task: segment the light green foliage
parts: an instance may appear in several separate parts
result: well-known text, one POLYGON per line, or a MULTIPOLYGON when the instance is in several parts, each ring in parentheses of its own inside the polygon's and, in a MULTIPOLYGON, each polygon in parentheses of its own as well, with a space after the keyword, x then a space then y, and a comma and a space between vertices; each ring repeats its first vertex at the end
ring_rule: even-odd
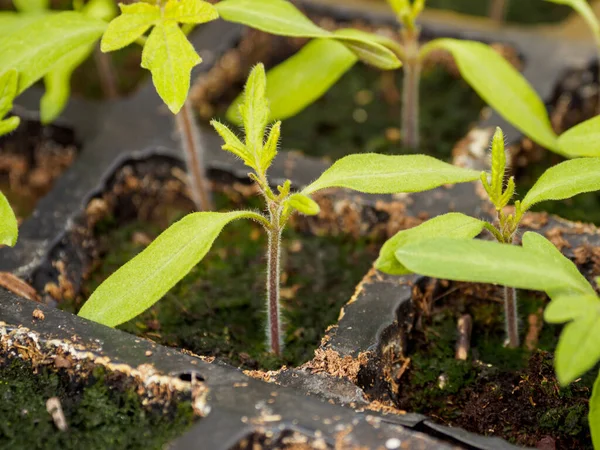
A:
POLYGON ((210 3, 200 0, 168 0, 164 5, 156 3, 137 3, 130 5, 120 5, 122 14, 111 22, 103 36, 101 46, 103 52, 113 51, 125 47, 139 38, 153 27, 144 47, 142 55, 142 67, 151 71, 153 82, 159 95, 174 114, 178 113, 185 101, 189 90, 191 71, 194 66, 201 63, 201 59, 181 29, 179 24, 200 24, 214 20, 219 17, 217 11, 210 3))
POLYGON ((439 237, 408 244, 397 249, 395 253, 397 259, 411 271, 424 275, 459 281, 466 281, 497 284, 525 289, 558 292, 562 290, 578 290, 581 282, 570 271, 551 263, 545 255, 514 245, 478 240, 463 240, 439 237))
POLYGON ((396 14, 399 21, 407 27, 411 28, 415 26, 415 21, 425 7, 425 0, 388 0, 388 2, 396 14))
POLYGON ((600 373, 595 382, 590 400, 589 409, 590 407, 589 416, 589 421, 594 448, 600 448, 600 373))
POLYGON ((116 326, 136 316, 154 304, 204 257, 225 225, 234 220, 245 218, 256 218, 257 214, 250 211, 240 211, 227 213, 206 212, 192 213, 170 227, 157 238, 141 253, 123 266, 103 283, 91 296, 78 314, 83 317, 110 326, 116 326))
POLYGON ((80 13, 68 11, 49 15, 42 15, 9 34, 0 37, 0 67, 11 67, 18 71, 19 75, 18 93, 20 93, 49 72, 61 66, 61 60, 72 52, 92 44, 100 37, 106 26, 105 22, 88 17, 80 13))
POLYGON ((481 180, 490 200, 499 211, 506 206, 514 194, 515 186, 514 177, 510 177, 506 190, 504 186, 504 179, 506 168, 506 158, 504 136, 501 129, 497 128, 492 140, 492 153, 491 176, 491 181, 488 181, 488 177, 486 173, 481 173, 481 180))
POLYGON ((600 302, 594 293, 585 295, 577 294, 563 294, 553 295, 554 299, 546 308, 544 312, 544 319, 549 323, 564 323, 569 321, 576 320, 588 315, 592 310, 600 308, 600 302))
POLYGON ((12 109, 14 97, 16 96, 18 83, 18 75, 16 70, 7 70, 4 74, 0 74, 0 136, 1 136, 10 132, 17 128, 20 122, 19 118, 15 116, 4 119, 4 118, 10 111, 12 109))
POLYGON ((367 63, 383 69, 391 69, 400 67, 401 63, 393 52, 378 43, 379 39, 370 37, 369 33, 355 33, 351 30, 333 33, 317 26, 305 16, 288 0, 224 0, 215 5, 222 18, 228 21, 239 23, 276 35, 296 37, 335 39, 345 43, 362 59, 367 63))
MULTIPOLYGON (((349 70, 358 60, 357 56, 340 43, 334 40, 316 39, 308 43, 298 52, 268 72, 267 77, 267 97, 270 101, 271 112, 270 119, 285 119, 293 116, 311 104, 319 98, 349 70)), ((236 124, 241 124, 238 109, 244 95, 240 95, 229 107, 227 113, 227 119, 236 124)))
POLYGON ((13 211, 5 196, 0 191, 0 244, 4 245, 13 246, 16 244, 18 236, 18 223, 13 211))
POLYGON ((528 209, 535 204, 547 200, 560 200, 572 197, 582 193, 595 191, 600 189, 600 158, 581 158, 563 162, 549 169, 541 176, 522 201, 522 205, 524 209, 528 209))
POLYGON ((301 193, 294 193, 289 197, 288 202, 289 206, 293 208, 303 214, 308 215, 315 215, 319 214, 320 210, 319 206, 314 200, 307 196, 301 193))
POLYGON ((412 273, 395 256, 396 250, 408 244, 437 237, 446 237, 460 239, 470 239, 475 237, 483 230, 484 222, 460 213, 448 213, 429 220, 415 227, 405 230, 401 230, 384 244, 380 251, 379 256, 375 263, 375 267, 379 270, 388 274, 397 275, 402 275, 412 273))
POLYGON ((303 193, 308 194, 331 187, 339 187, 348 188, 361 192, 374 194, 397 193, 403 192, 407 193, 428 190, 446 184, 474 181, 479 178, 480 173, 476 171, 462 168, 442 162, 432 157, 424 155, 402 155, 394 156, 368 153, 347 156, 337 161, 314 182, 304 189, 303 193))
POLYGON ((49 7, 49 0, 13 0, 13 4, 17 10, 24 13, 33 14, 37 14, 44 13, 49 7))
POLYGON ((589 3, 585 0, 546 0, 554 3, 567 5, 573 8, 585 21, 589 27, 592 32, 597 43, 600 43, 600 25, 589 3))
POLYGON ((535 141, 549 149, 554 150, 558 149, 557 138, 554 132, 547 114, 545 105, 526 79, 500 55, 490 47, 482 43, 452 39, 437 39, 425 45, 421 52, 421 58, 434 49, 445 49, 452 54, 463 77, 483 99, 510 123, 535 141))
POLYGON ((560 153, 568 157, 589 157, 600 156, 600 116, 596 116, 571 128, 559 136, 558 143, 560 153))

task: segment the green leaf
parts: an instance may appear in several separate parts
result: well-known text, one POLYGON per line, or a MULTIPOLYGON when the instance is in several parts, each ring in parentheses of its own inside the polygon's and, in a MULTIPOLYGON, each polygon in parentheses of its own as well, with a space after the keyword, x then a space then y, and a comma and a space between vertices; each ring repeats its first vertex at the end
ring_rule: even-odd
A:
POLYGON ((147 40, 142 53, 142 67, 151 71, 153 82, 160 97, 174 114, 178 113, 186 100, 189 88, 192 68, 201 63, 201 59, 177 24, 172 22, 156 24, 147 40))
POLYGON ((578 319, 587 315, 596 313, 600 308, 600 299, 594 294, 583 295, 572 294, 556 295, 546 308, 544 312, 544 319, 549 323, 562 323, 578 319))
MULTIPOLYGON (((549 263, 570 274, 573 280, 577 282, 577 287, 576 292, 582 295, 590 295, 595 296, 595 291, 584 276, 580 272, 576 265, 559 251, 554 244, 540 234, 533 232, 527 232, 523 235, 522 244, 524 248, 530 251, 536 252, 545 257, 549 263)), ((547 292, 553 299, 554 297, 554 292, 547 292)), ((565 294, 561 290, 560 295, 565 294)))
POLYGON ((226 125, 222 124, 216 120, 212 120, 211 124, 225 142, 222 149, 230 152, 242 159, 246 165, 255 169, 252 155, 247 151, 245 145, 240 140, 226 125))
POLYGON ((425 155, 401 155, 395 156, 367 153, 346 156, 337 161, 314 182, 305 188, 302 192, 308 194, 330 187, 340 187, 352 189, 361 192, 374 194, 419 192, 431 189, 445 184, 449 184, 479 180, 480 172, 451 165, 425 155))
POLYGON ((511 124, 535 141, 549 149, 554 150, 558 148, 557 137, 553 130, 544 104, 527 80, 500 55, 489 46, 479 42, 444 38, 432 41, 424 47, 421 53, 422 57, 431 50, 435 48, 440 48, 451 52, 463 77, 482 98, 511 124))
POLYGON ((57 68, 47 73, 44 78, 45 86, 46 90, 41 100, 40 107, 40 113, 42 124, 48 124, 57 118, 63 110, 66 105, 70 95, 70 83, 72 74, 75 69, 86 60, 93 51, 95 45, 91 44, 86 46, 81 46, 61 58, 57 68))
POLYGON ((320 208, 318 204, 314 200, 307 196, 301 193, 293 193, 288 199, 288 205, 295 209, 301 213, 310 216, 319 214, 320 208))
POLYGON ((597 43, 600 42, 600 26, 592 8, 590 6, 586 0, 546 0, 553 3, 560 4, 571 6, 585 21, 591 30, 597 43))
POLYGON ((568 384, 589 370, 593 368, 600 359, 600 309, 596 309, 595 313, 583 316, 574 321, 567 324, 562 331, 555 352, 555 368, 558 380, 563 385, 568 384))
POLYGON ((33 83, 58 66, 62 57, 80 47, 92 45, 101 35, 106 27, 106 22, 87 17, 80 13, 67 11, 55 14, 44 15, 6 36, 0 37, 0 67, 8 67, 13 68, 19 72, 19 82, 18 93, 22 92, 33 83))
POLYGON ((9 133, 13 131, 18 127, 20 123, 20 118, 18 117, 14 116, 4 120, 0 120, 0 136, 9 133))
POLYGON ((18 81, 18 74, 16 70, 10 69, 0 75, 0 119, 2 118, 11 111, 13 105, 13 101, 17 93, 18 81))
POLYGON ((38 16, 34 14, 22 14, 11 11, 0 11, 0 38, 8 35, 24 26, 37 20, 39 20, 38 16))
POLYGON ((264 132, 270 116, 269 104, 265 94, 266 92, 266 78, 264 66, 261 62, 253 68, 247 80, 244 91, 244 99, 239 109, 246 136, 246 146, 249 151, 258 156, 262 150, 263 144, 264 132))
POLYGON ((102 20, 107 22, 113 19, 118 13, 117 4, 112 0, 90 0, 83 6, 82 11, 87 16, 102 20))
POLYGON ((600 156, 600 116, 596 116, 571 128, 559 136, 558 142, 560 153, 568 157, 587 157, 600 156))
POLYGON ((560 200, 569 198, 582 193, 596 191, 600 189, 600 158, 581 158, 579 159, 565 161, 545 171, 526 195, 522 202, 522 207, 526 210, 537 203, 548 200, 560 200))
POLYGON ((120 49, 127 46, 133 42, 161 19, 160 9, 155 5, 139 2, 130 5, 120 4, 121 14, 110 22, 102 38, 101 45, 102 52, 108 52, 120 49))
POLYGON ((556 265, 544 255, 518 246, 479 240, 462 240, 440 237, 408 244, 398 249, 395 253, 397 259, 411 271, 423 275, 450 280, 497 284, 525 289, 557 292, 570 289, 578 290, 579 280, 573 278, 571 273, 556 265))
MULTIPOLYGON (((329 40, 317 39, 308 43, 298 52, 268 72, 267 77, 267 88, 266 95, 270 104, 270 120, 278 119, 282 120, 294 116, 318 99, 348 71, 358 60, 356 56, 341 43, 329 40)), ((241 123, 238 111, 244 94, 237 97, 227 111, 227 120, 237 124, 241 123)))
POLYGON ((49 0, 13 0, 13 4, 18 11, 22 13, 29 14, 39 14, 44 12, 49 9, 49 0))
POLYGON ((340 31, 336 33, 332 33, 317 26, 303 14, 290 2, 286 0, 224 0, 215 5, 221 17, 225 20, 243 24, 268 33, 282 36, 336 39, 342 41, 347 45, 362 59, 366 62, 381 68, 388 69, 400 67, 401 63, 392 52, 365 34, 348 31, 340 31))
POLYGON ((594 384, 591 397, 590 399, 589 408, 590 409, 588 419, 590 429, 594 448, 596 449, 600 448, 600 373, 594 384))
POLYGON ((260 160, 260 168, 264 173, 269 168, 273 160, 277 154, 277 149, 280 137, 281 129, 281 122, 279 121, 273 125, 269 131, 269 135, 261 153, 260 160))
POLYGON ((170 227, 161 234, 144 250, 114 273, 96 289, 78 314, 83 317, 113 327, 130 320, 150 307, 159 300, 198 263, 202 260, 225 225, 234 220, 245 218, 257 218, 258 214, 248 211, 239 211, 227 213, 207 212, 192 213, 170 227))
POLYGON ((18 236, 18 226, 16 217, 9 203, 4 194, 0 192, 0 244, 4 245, 13 246, 16 244, 18 236))
POLYGON ((184 23, 199 24, 208 22, 217 19, 219 15, 215 7, 211 4, 205 1, 193 0, 169 0, 165 8, 164 19, 169 20, 173 20, 179 23, 184 23))
POLYGON ((415 227, 406 230, 402 230, 385 242, 380 251, 379 256, 375 263, 375 267, 379 270, 385 273, 395 275, 403 275, 412 272, 398 261, 395 255, 396 250, 409 243, 430 239, 436 237, 448 237, 460 239, 470 239, 476 237, 482 230, 484 226, 484 222, 460 213, 449 213, 431 219, 415 227))

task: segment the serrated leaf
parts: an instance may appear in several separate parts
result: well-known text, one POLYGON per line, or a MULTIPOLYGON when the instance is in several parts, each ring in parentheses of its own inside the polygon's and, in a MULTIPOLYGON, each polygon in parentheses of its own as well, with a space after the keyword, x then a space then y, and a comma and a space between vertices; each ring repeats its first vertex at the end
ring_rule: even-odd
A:
POLYGON ((600 42, 600 25, 597 19, 593 10, 586 0, 546 0, 556 4, 560 4, 567 5, 573 8, 585 21, 592 32, 596 41, 596 42, 600 42))
MULTIPOLYGON (((304 46, 301 50, 272 69, 267 74, 267 88, 266 95, 270 105, 270 120, 284 119, 294 116, 322 96, 333 85, 357 62, 358 58, 342 44, 336 41, 319 39, 315 39, 304 46)), ((238 112, 240 103, 243 99, 243 93, 229 106, 227 113, 227 119, 234 123, 241 124, 241 119, 238 112)))
POLYGON ((40 106, 40 117, 43 124, 49 124, 58 117, 68 102, 71 90, 70 85, 71 77, 74 70, 87 59, 89 55, 93 52, 94 44, 83 46, 77 48, 60 59, 57 68, 47 73, 44 78, 45 88, 46 90, 41 99, 40 106))
POLYGON ((270 113, 268 101, 265 96, 266 90, 266 78, 264 64, 258 64, 252 70, 247 80, 243 94, 244 99, 239 109, 246 136, 246 147, 259 161, 259 156, 263 146, 264 131, 268 122, 270 113))
POLYGON ((317 26, 304 15, 290 2, 286 0, 224 0, 215 5, 221 17, 225 20, 243 24, 268 33, 282 36, 316 38, 336 39, 341 41, 354 51, 363 60, 378 67, 387 69, 400 67, 401 63, 394 53, 367 35, 351 31, 332 33, 317 26))
POLYGON ((569 198, 582 193, 596 191, 600 189, 600 158, 580 158, 572 160, 565 161, 545 171, 526 195, 522 202, 522 206, 526 210, 537 203, 548 200, 560 200, 569 198))
POLYGON ((395 255, 396 250, 409 243, 430 239, 436 237, 449 237, 459 239, 471 239, 478 235, 482 230, 484 226, 484 222, 460 213, 449 213, 433 218, 410 229, 402 230, 385 242, 380 251, 379 256, 375 263, 375 268, 385 273, 393 275, 403 275, 412 272, 398 261, 395 255))
POLYGON ((503 192, 505 172, 506 168, 506 160, 504 136, 502 131, 498 126, 492 139, 492 146, 491 183, 491 188, 494 194, 492 201, 499 204, 503 192))
MULTIPOLYGON (((545 257, 549 263, 560 268, 571 276, 573 280, 577 283, 575 291, 581 295, 590 295, 595 296, 595 291, 584 276, 580 272, 576 265, 559 251, 554 244, 540 234, 532 232, 527 232, 523 235, 522 242, 523 247, 527 250, 536 252, 545 257)), ((554 292, 547 292, 550 297, 554 298, 554 292)), ((564 290, 558 293, 564 296, 564 290)))
POLYGON ((594 384, 591 397, 590 399, 588 420, 591 433, 593 446, 597 449, 600 448, 600 373, 594 384))
POLYGON ((544 255, 518 246, 479 240, 462 240, 440 237, 408 244, 398 249, 395 253, 397 259, 410 270, 418 274, 450 280, 497 284, 524 289, 558 292, 562 290, 578 289, 579 280, 573 278, 571 273, 556 265, 544 255))
POLYGON ((562 323, 578 319, 596 311, 600 310, 600 300, 596 295, 592 294, 585 295, 579 294, 556 295, 546 308, 544 312, 544 318, 547 323, 562 323))
POLYGON ((279 121, 273 125, 269 131, 269 134, 260 156, 260 164, 261 170, 266 172, 273 160, 277 154, 278 145, 280 137, 281 127, 281 122, 279 121))
POLYGON ((563 385, 568 384, 589 370, 593 368, 600 359, 600 315, 600 309, 593 313, 583 316, 569 323, 562 330, 555 352, 555 367, 558 380, 563 385))
MULTIPOLYGON (((0 244, 4 245, 13 246, 16 244, 18 236, 18 224, 14 213, 9 203, 4 194, 0 192, 0 244)), ((2 133, 0 129, 0 136, 2 133)))
POLYGON ((201 62, 201 59, 177 24, 173 22, 159 23, 154 27, 147 40, 142 53, 142 67, 151 71, 154 85, 160 97, 174 114, 178 113, 186 100, 189 88, 192 68, 201 62))
POLYGON ((19 79, 18 94, 23 91, 50 71, 57 67, 62 57, 80 47, 92 45, 101 35, 106 27, 106 22, 91 18, 76 12, 67 11, 55 14, 44 15, 6 36, 0 37, 0 67, 8 67, 13 68, 19 72, 19 79))
POLYGON ((219 15, 216 8, 208 2, 199 0, 169 0, 165 7, 164 19, 169 20, 173 20, 180 23, 186 23, 199 24, 208 22, 217 19, 219 15))
POLYGON ((49 0, 13 0, 13 4, 18 11, 22 13, 29 14, 39 14, 44 12, 49 9, 49 0))
POLYGON ((327 188, 334 187, 348 188, 361 192, 374 194, 419 192, 431 189, 442 185, 473 181, 479 179, 480 172, 451 165, 425 155, 401 155, 395 156, 367 153, 346 156, 337 161, 314 182, 301 191, 308 194, 327 188))
POLYGON ((258 215, 250 211, 239 211, 230 213, 207 212, 193 213, 172 225, 160 235, 143 251, 115 272, 94 291, 79 313, 81 317, 114 327, 131 319, 146 310, 159 300, 197 264, 202 260, 225 225, 235 220, 245 218, 254 218, 258 215))
POLYGON ((245 146, 235 134, 225 125, 215 120, 210 123, 225 142, 225 143, 221 148, 234 154, 243 160, 246 165, 255 169, 251 154, 246 150, 245 146))
POLYGON ((20 122, 20 118, 16 116, 15 116, 2 120, 0 120, 0 136, 9 133, 13 131, 19 126, 20 122))
POLYGON ((16 70, 12 69, 0 74, 0 119, 4 117, 12 108, 14 99, 17 93, 18 81, 18 74, 16 70))
POLYGON ((140 2, 129 5, 120 4, 121 14, 110 22, 102 38, 101 45, 102 52, 108 52, 120 49, 130 44, 147 31, 151 27, 160 21, 161 17, 160 10, 158 6, 140 2))
POLYGON ((452 54, 463 77, 480 96, 506 120, 533 140, 547 148, 553 150, 558 150, 557 137, 552 128, 544 103, 526 79, 500 55, 489 46, 479 42, 444 38, 432 41, 426 45, 424 52, 437 48, 445 49, 452 54))
POLYGON ((288 199, 288 205, 295 209, 301 213, 310 216, 319 214, 320 208, 318 204, 311 198, 301 193, 293 193, 288 199))
POLYGON ((596 116, 571 128, 559 136, 558 142, 560 153, 568 157, 589 157, 600 156, 600 116, 596 116))

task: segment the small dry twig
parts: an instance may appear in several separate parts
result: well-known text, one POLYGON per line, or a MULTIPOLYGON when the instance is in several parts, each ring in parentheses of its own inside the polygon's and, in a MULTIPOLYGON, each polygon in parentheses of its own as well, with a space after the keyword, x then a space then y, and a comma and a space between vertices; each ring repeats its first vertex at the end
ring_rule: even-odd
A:
POLYGON ((468 354, 470 349, 470 345, 472 330, 472 325, 473 321, 471 316, 467 314, 461 316, 458 320, 457 326, 458 336, 456 348, 455 359, 460 360, 467 360, 468 354))
POLYGON ((52 397, 47 400, 46 404, 46 408, 48 412, 51 416, 57 429, 63 432, 68 430, 67 422, 63 412, 60 400, 58 397, 52 397))

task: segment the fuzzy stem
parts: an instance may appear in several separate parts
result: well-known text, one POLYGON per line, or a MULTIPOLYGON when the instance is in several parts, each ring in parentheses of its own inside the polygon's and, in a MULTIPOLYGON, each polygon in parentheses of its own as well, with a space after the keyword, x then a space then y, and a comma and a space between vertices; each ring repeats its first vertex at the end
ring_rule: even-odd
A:
POLYGON ((102 52, 99 46, 94 51, 94 57, 102 91, 105 97, 109 99, 113 99, 118 98, 119 95, 116 76, 110 55, 102 52))
POLYGON ((508 6, 510 0, 492 0, 489 11, 489 17, 494 21, 500 23, 504 21, 505 19, 508 6))
POLYGON ((190 179, 192 197, 197 208, 202 211, 212 210, 212 203, 208 188, 205 169, 202 158, 204 153, 200 131, 194 120, 191 105, 187 99, 181 110, 175 117, 180 134, 185 157, 187 169, 190 179))
POLYGON ((404 146, 413 149, 418 149, 420 141, 419 128, 419 91, 421 68, 421 62, 419 56, 418 30, 404 30, 403 31, 403 39, 406 55, 403 68, 404 77, 403 82, 402 105, 402 137, 404 146))
POLYGON ((504 286, 504 302, 505 312, 506 330, 508 345, 509 348, 518 348, 520 344, 518 327, 517 306, 517 294, 515 288, 504 286))
POLYGON ((277 355, 281 355, 281 334, 279 297, 280 293, 280 263, 281 241, 281 230, 278 224, 273 223, 274 227, 268 231, 268 251, 267 258, 268 262, 267 283, 267 299, 268 321, 268 327, 267 332, 268 336, 270 351, 277 355))

